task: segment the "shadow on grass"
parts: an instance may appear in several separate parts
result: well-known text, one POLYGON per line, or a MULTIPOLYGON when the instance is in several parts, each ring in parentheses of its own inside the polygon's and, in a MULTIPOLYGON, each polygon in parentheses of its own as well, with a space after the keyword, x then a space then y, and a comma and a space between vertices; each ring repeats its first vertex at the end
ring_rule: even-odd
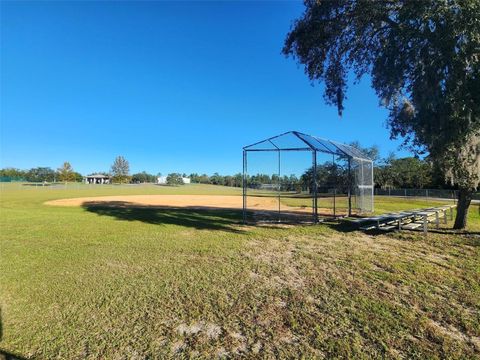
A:
POLYGON ((22 356, 17 354, 5 351, 1 349, 0 350, 0 360, 28 360, 28 358, 22 356))
POLYGON ((111 201, 107 202, 88 202, 81 205, 85 210, 101 216, 109 216, 118 220, 129 221, 139 221, 150 224, 161 225, 175 225, 194 228, 201 230, 215 230, 226 231, 236 233, 244 233, 238 226, 241 222, 242 214, 239 210, 220 209, 211 207, 188 207, 178 208, 178 207, 138 205, 137 204, 123 201, 111 201))
MULTIPOLYGON (((313 196, 312 194, 296 193, 281 193, 281 199, 303 199, 312 200, 313 196)), ((258 193, 252 192, 247 195, 250 199, 250 197, 273 198, 278 198, 278 193, 274 192, 270 193, 261 193, 263 192, 258 193)), ((320 200, 323 199, 333 199, 334 195, 330 193, 327 194, 318 194, 316 198, 320 200)), ((348 195, 338 195, 336 197, 338 201, 342 199, 346 200, 348 195)))
MULTIPOLYGON (((28 359, 18 354, 12 353, 1 348, 0 349, 0 360, 26 360, 28 359)), ((3 329, 2 314, 2 310, 0 307, 0 341, 2 341, 3 337, 3 329)))
POLYGON ((344 219, 338 219, 324 218, 322 224, 336 231, 345 233, 357 231, 359 230, 357 226, 349 221, 344 219))
MULTIPOLYGON (((358 225, 353 223, 348 220, 335 220, 326 219, 322 223, 333 230, 345 233, 357 231, 361 231, 372 236, 391 234, 400 232, 398 230, 386 231, 375 229, 367 230, 363 231, 359 229, 358 225)), ((429 228, 427 234, 453 235, 461 237, 465 244, 476 247, 480 246, 480 232, 464 230, 457 230, 446 228, 437 229, 429 228)), ((418 231, 402 230, 401 232, 417 236, 422 236, 424 235, 423 231, 419 230, 418 231)))

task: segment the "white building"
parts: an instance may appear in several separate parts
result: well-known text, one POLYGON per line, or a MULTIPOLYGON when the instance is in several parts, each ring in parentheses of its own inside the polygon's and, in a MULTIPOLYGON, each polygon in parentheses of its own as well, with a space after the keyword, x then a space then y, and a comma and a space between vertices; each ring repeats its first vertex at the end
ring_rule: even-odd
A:
POLYGON ((167 177, 165 176, 161 176, 157 177, 157 184, 158 184, 162 185, 167 183, 167 177))
POLYGON ((110 177, 106 175, 100 174, 95 174, 91 175, 85 176, 84 181, 86 184, 106 184, 110 183, 110 177))
MULTIPOLYGON (((161 176, 157 177, 157 184, 162 185, 167 184, 167 176, 161 176)), ((189 184, 191 183, 191 179, 187 177, 182 177, 183 183, 185 184, 189 184)))

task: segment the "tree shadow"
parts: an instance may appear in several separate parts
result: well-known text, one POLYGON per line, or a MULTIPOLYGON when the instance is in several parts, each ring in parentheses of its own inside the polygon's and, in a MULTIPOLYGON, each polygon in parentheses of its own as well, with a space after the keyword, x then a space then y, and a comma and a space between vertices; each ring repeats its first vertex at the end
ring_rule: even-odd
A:
MULTIPOLYGON (((390 234, 402 232, 419 235, 423 235, 423 231, 419 230, 415 231, 405 230, 400 231, 395 229, 390 231, 386 231, 378 229, 360 230, 358 225, 350 221, 350 219, 331 219, 325 218, 322 224, 336 231, 346 233, 360 231, 366 234, 373 236, 390 234)), ((476 247, 480 246, 480 232, 464 230, 457 230, 446 228, 434 229, 436 228, 429 228, 427 234, 453 235, 461 237, 466 244, 476 247)), ((355 218, 361 218, 356 216, 355 216, 355 218)))
POLYGON ((0 360, 27 360, 29 359, 18 354, 9 352, 4 350, 0 349, 0 360))
MULTIPOLYGON (((0 347, 0 360, 27 360, 27 358, 15 353, 14 353, 4 350, 0 347)), ((2 310, 0 306, 0 341, 4 340, 3 339, 3 329, 2 314, 2 310)))
POLYGON ((330 218, 324 218, 323 224, 328 227, 336 231, 344 233, 357 232, 361 232, 372 236, 383 235, 387 234, 390 232, 378 229, 361 230, 358 224, 352 222, 352 219, 359 219, 363 217, 358 215, 357 215, 353 215, 349 218, 336 218, 338 219, 330 218))
POLYGON ((240 210, 221 209, 213 207, 198 206, 194 207, 183 207, 157 206, 141 205, 124 201, 119 201, 97 202, 96 201, 83 203, 82 206, 86 211, 94 213, 100 216, 109 216, 121 221, 138 221, 150 224, 159 225, 175 225, 194 228, 200 230, 214 230, 225 231, 235 233, 241 233, 245 232, 237 227, 241 224, 242 214, 240 210))
POLYGON ((324 218, 322 224, 336 231, 346 233, 350 232, 359 231, 359 230, 358 226, 354 224, 350 221, 340 218, 341 219, 324 218))

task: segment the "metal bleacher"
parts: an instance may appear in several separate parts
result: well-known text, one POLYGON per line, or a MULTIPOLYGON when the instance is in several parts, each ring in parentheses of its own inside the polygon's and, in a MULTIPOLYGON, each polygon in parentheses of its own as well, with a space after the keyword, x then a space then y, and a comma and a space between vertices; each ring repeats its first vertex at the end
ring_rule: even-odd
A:
POLYGON ((441 219, 446 225, 447 221, 447 214, 449 211, 450 220, 453 220, 453 211, 456 205, 443 205, 445 206, 434 207, 391 213, 351 220, 351 223, 358 226, 360 230, 366 231, 371 230, 393 231, 396 230, 414 230, 428 232, 428 228, 429 224, 434 224, 437 229, 439 228, 441 219))

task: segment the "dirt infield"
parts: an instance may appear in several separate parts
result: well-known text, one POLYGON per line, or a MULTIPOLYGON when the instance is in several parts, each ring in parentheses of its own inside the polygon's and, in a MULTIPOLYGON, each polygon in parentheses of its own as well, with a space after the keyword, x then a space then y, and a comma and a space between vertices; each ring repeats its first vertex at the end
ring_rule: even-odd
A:
MULTIPOLYGON (((228 209, 242 209, 242 196, 236 196, 198 195, 126 195, 124 196, 110 196, 88 197, 64 199, 55 200, 46 202, 47 205, 64 206, 105 206, 128 207, 154 207, 197 208, 228 209)), ((248 210, 273 211, 278 210, 278 199, 270 197, 254 197, 248 196, 248 210)), ((286 211, 306 213, 312 210, 308 208, 286 206, 282 204, 281 209, 286 211)))

